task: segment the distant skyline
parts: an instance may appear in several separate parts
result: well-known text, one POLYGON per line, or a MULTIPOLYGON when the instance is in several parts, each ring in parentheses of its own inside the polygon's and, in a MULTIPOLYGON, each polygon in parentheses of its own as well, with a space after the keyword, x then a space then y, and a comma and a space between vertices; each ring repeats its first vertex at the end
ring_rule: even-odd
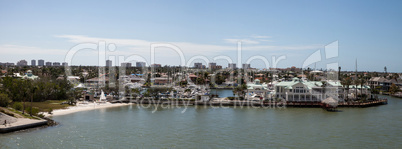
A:
MULTIPOLYGON (((237 42, 242 41, 242 63, 252 56, 263 56, 271 63, 273 57, 286 56, 286 60, 281 60, 276 67, 283 68, 294 66, 302 67, 303 61, 317 50, 323 50, 325 46, 335 41, 339 41, 339 54, 337 60, 343 71, 354 71, 356 58, 358 62, 358 70, 383 72, 386 65, 388 72, 402 72, 401 62, 402 42, 402 1, 291 1, 161 1, 73 1, 65 2, 43 1, 6 1, 0 0, 0 62, 17 62, 24 59, 30 63, 32 59, 54 62, 64 62, 65 55, 72 47, 82 43, 97 43, 103 40, 107 44, 114 43, 117 49, 107 52, 107 56, 122 56, 127 57, 134 54, 142 56, 150 65, 150 45, 154 43, 166 43, 175 45, 181 49, 185 56, 186 63, 195 56, 206 56, 212 63, 214 56, 228 56, 237 64, 237 42)), ((156 49, 156 63, 164 65, 179 65, 179 57, 171 49, 156 49)), ((98 59, 95 51, 85 50, 76 54, 71 65, 98 65, 98 59)), ((263 68, 262 61, 251 61, 251 67, 263 68)), ((228 63, 218 59, 217 64, 226 67, 228 63)), ((324 68, 327 62, 317 63, 317 68, 324 68)), ((199 62, 206 63, 198 59, 192 62, 199 62)))

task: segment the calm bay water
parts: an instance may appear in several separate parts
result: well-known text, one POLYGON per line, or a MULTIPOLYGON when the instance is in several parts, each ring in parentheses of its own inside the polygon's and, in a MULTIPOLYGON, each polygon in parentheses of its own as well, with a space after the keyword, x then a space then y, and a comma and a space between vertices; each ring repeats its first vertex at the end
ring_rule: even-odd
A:
POLYGON ((30 130, 5 134, 0 134, 0 148, 118 148, 253 148, 266 148, 270 147, 281 148, 341 148, 345 147, 352 148, 400 148, 402 137, 402 99, 387 97, 389 101, 388 105, 366 108, 340 108, 341 112, 328 112, 318 108, 297 108, 275 109, 234 108, 190 107, 183 113, 184 108, 173 108, 165 109, 159 108, 153 113, 155 107, 145 108, 134 105, 129 106, 80 112, 61 116, 57 116, 53 118, 61 124, 53 127, 30 129, 30 130))
POLYGON ((212 94, 216 94, 220 97, 219 98, 229 97, 233 97, 235 96, 232 89, 211 89, 211 92, 210 93, 212 94))

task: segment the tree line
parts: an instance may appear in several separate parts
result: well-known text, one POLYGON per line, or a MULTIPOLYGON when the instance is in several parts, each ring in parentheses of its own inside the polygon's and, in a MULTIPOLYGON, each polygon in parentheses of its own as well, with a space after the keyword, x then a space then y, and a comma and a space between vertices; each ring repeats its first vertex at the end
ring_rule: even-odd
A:
POLYGON ((36 80, 23 79, 10 77, 5 77, 0 80, 0 82, 2 85, 0 92, 7 95, 13 102, 23 102, 27 101, 40 102, 48 100, 67 100, 73 97, 73 88, 72 84, 70 84, 68 80, 64 79, 55 79, 43 78, 36 80))

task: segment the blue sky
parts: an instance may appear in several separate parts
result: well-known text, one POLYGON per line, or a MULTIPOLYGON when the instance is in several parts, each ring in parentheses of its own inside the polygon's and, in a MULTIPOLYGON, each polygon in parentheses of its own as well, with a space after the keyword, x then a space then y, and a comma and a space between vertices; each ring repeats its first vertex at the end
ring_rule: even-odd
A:
MULTIPOLYGON (((242 63, 246 62, 251 56, 259 56, 267 59, 272 68, 272 57, 286 56, 286 59, 279 62, 276 67, 288 67, 292 66, 301 67, 306 59, 317 50, 324 51, 325 46, 335 41, 339 43, 339 54, 337 58, 318 62, 317 67, 325 67, 328 62, 338 62, 343 70, 355 70, 355 60, 358 59, 358 69, 362 71, 382 71, 385 65, 390 72, 401 72, 402 36, 402 2, 398 1, 268 1, 129 1, 89 1, 56 2, 50 1, 0 1, 0 62, 16 62, 20 60, 43 59, 47 61, 64 61, 66 53, 77 44, 102 41, 116 44, 116 51, 107 51, 108 56, 123 56, 125 60, 131 55, 135 54, 141 56, 150 64, 150 43, 163 43, 172 44, 180 48, 185 56, 186 64, 193 56, 204 57, 211 61, 218 56, 227 56, 237 63, 237 42, 242 40, 242 63)), ((179 56, 171 49, 161 48, 156 50, 156 63, 171 65, 180 65, 179 56)), ((96 52, 89 50, 82 50, 75 55, 72 64, 77 65, 98 65, 98 59, 96 52)), ((251 61, 251 66, 260 68, 265 67, 262 60, 251 61)), ((217 63, 226 67, 228 62, 216 59, 217 63)), ((196 58, 193 62, 200 61, 196 58)))

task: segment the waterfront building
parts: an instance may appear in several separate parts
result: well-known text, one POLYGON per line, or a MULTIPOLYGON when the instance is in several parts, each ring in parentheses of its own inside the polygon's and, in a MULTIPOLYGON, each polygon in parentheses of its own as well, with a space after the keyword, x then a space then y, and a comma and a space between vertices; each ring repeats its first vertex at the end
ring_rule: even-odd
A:
POLYGON ((379 90, 388 92, 392 84, 394 84, 400 88, 402 88, 402 79, 399 78, 395 79, 387 79, 383 77, 372 77, 368 82, 368 83, 372 88, 379 89, 379 90))
POLYGON ((103 75, 104 76, 92 78, 85 81, 86 83, 86 85, 85 86, 94 88, 103 87, 107 84, 109 84, 109 77, 107 77, 103 75))
POLYGON ((31 60, 31 66, 36 66, 36 60, 31 60))
POLYGON ((67 62, 63 62, 62 65, 63 67, 68 66, 68 63, 67 62))
POLYGON ((344 91, 343 87, 339 81, 310 81, 304 80, 297 78, 293 78, 292 81, 284 81, 280 82, 275 85, 275 97, 287 101, 292 101, 315 102, 320 102, 328 97, 331 97, 339 101, 343 101, 346 95, 344 91))
POLYGON ((19 60, 21 61, 17 62, 17 66, 27 66, 27 61, 25 60, 19 60))
POLYGON ((144 62, 136 62, 136 67, 146 67, 146 63, 144 62))
POLYGON ((45 64, 44 60, 40 59, 39 61, 38 59, 38 66, 44 66, 45 64))
POLYGON ((272 97, 273 91, 268 89, 268 85, 264 83, 261 83, 259 79, 255 79, 254 82, 250 83, 247 83, 247 88, 246 99, 249 100, 256 100, 271 99, 272 97))

